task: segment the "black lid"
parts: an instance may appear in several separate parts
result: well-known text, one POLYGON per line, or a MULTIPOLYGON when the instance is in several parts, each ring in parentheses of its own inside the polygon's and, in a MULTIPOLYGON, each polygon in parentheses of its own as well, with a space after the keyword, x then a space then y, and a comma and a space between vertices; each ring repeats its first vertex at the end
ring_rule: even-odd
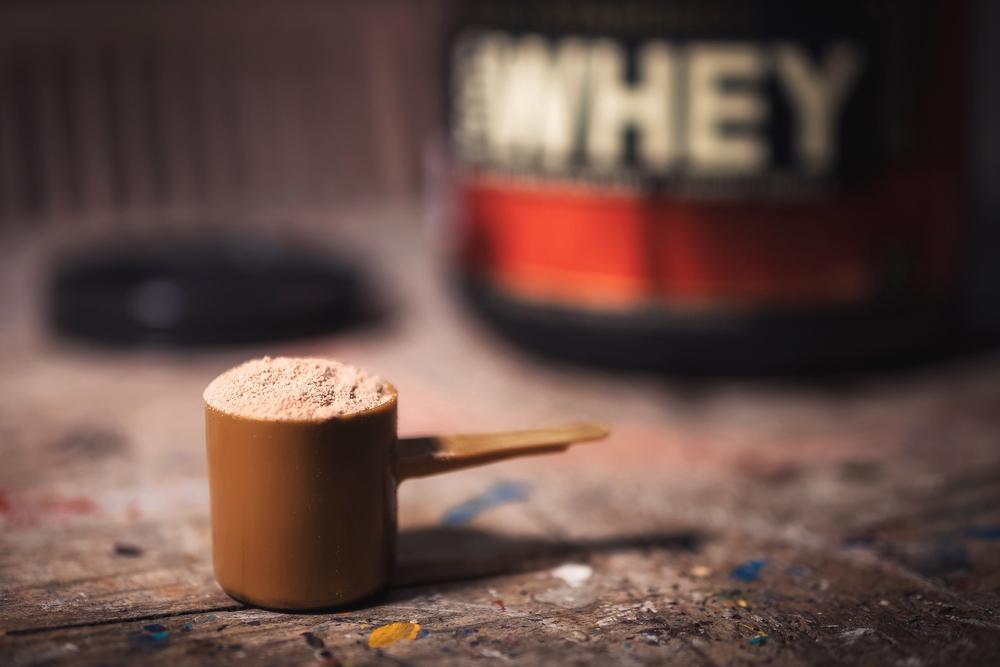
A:
POLYGON ((313 335, 333 331, 367 319, 372 313, 360 270, 345 261, 299 247, 242 240, 175 240, 110 245, 65 255, 56 262, 48 290, 50 324, 58 333, 99 343, 115 345, 151 344, 192 345, 243 343, 313 335))

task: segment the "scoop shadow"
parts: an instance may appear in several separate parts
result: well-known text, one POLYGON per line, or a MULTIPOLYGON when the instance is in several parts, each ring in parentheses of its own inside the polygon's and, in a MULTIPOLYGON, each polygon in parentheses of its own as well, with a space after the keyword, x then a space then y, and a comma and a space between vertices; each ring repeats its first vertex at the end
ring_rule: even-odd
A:
POLYGON ((398 562, 392 577, 390 596, 395 599, 406 596, 406 590, 423 586, 457 584, 465 581, 552 568, 570 558, 586 560, 591 556, 632 550, 693 552, 698 550, 706 536, 693 531, 639 533, 570 540, 559 540, 537 536, 507 535, 466 527, 442 527, 402 530, 398 539, 398 562))

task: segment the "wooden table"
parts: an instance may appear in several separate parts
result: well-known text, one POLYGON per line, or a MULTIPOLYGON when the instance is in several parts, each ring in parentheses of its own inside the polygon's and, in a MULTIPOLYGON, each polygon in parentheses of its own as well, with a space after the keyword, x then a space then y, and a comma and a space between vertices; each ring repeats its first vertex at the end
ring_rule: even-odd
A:
POLYGON ((0 664, 481 664, 735 663, 919 665, 999 664, 1000 631, 1000 356, 984 355, 885 374, 821 380, 683 380, 639 374, 613 374, 548 365, 503 344, 466 314, 444 287, 433 248, 419 229, 391 222, 414 217, 412 206, 348 210, 334 239, 382 262, 382 284, 395 316, 378 326, 328 339, 215 352, 109 352, 49 339, 35 313, 42 269, 51 243, 40 239, 0 242, 2 333, 0 368, 0 664), (584 418, 608 422, 614 435, 607 443, 578 447, 565 455, 522 460, 402 485, 400 557, 393 588, 381 599, 337 613, 283 614, 244 607, 220 592, 211 572, 200 393, 213 375, 245 358, 265 353, 326 354, 345 358, 390 377, 401 391, 401 429, 405 434, 518 427, 584 418), (373 630, 398 621, 411 639, 370 648, 373 630), (390 234, 365 231, 372 220, 385 220, 390 234))

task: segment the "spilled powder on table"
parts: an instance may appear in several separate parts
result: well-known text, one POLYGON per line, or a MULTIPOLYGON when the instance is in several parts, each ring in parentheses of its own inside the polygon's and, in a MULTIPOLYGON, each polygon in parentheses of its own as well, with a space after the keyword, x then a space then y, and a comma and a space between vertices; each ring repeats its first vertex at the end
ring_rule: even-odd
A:
POLYGON ((248 418, 281 421, 314 421, 340 417, 375 408, 391 400, 393 393, 389 384, 381 378, 356 367, 332 359, 279 357, 264 357, 246 362, 223 373, 210 383, 204 393, 204 399, 208 405, 222 412, 248 418))

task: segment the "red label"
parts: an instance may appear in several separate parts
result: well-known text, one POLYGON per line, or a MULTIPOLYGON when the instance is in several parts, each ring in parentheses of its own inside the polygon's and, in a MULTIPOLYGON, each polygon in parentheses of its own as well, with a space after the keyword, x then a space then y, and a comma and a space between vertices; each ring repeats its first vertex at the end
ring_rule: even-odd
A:
POLYGON ((472 177, 460 186, 465 221, 464 255, 473 271, 483 274, 504 290, 529 299, 605 308, 628 308, 654 303, 682 306, 725 305, 788 305, 855 304, 903 292, 927 294, 944 291, 953 281, 959 194, 952 174, 900 174, 874 196, 871 192, 817 203, 731 202, 695 202, 601 192, 586 187, 521 185, 472 177))

